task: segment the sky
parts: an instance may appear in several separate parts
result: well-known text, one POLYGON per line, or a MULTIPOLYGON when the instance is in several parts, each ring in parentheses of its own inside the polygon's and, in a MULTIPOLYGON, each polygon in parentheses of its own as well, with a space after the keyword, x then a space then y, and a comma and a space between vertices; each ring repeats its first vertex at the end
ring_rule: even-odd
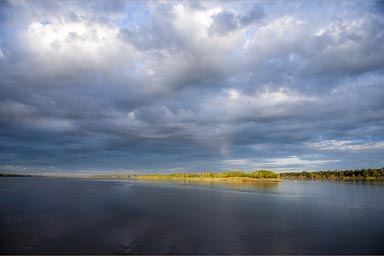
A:
POLYGON ((143 1, 86 1, 66 0, 52 1, 17 0, 0 2, 0 171, 12 173, 163 173, 268 169, 280 172, 287 171, 380 168, 384 166, 384 1, 143 1))

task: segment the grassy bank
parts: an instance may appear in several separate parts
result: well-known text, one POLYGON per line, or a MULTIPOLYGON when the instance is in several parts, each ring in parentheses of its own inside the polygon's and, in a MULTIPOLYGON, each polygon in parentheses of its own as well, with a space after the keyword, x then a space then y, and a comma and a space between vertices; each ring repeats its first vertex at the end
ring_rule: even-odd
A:
POLYGON ((255 171, 250 173, 246 173, 241 171, 236 171, 221 173, 205 172, 207 173, 187 173, 165 174, 158 174, 136 175, 110 175, 112 176, 104 175, 98 175, 92 177, 99 178, 132 178, 136 179, 159 180, 174 180, 195 181, 202 182, 200 181, 209 182, 277 182, 281 181, 279 175, 271 171, 263 170, 255 171))

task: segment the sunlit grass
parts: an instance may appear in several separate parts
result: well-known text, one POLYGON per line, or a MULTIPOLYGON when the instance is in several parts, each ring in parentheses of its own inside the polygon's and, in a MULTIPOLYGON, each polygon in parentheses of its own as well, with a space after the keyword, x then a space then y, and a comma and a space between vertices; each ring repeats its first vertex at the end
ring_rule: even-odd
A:
POLYGON ((280 175, 268 170, 260 170, 248 173, 240 171, 235 171, 220 173, 209 172, 199 173, 187 173, 165 174, 157 174, 135 175, 97 175, 91 177, 98 178, 133 178, 137 179, 160 180, 178 180, 206 182, 228 182, 232 183, 236 182, 240 183, 253 182, 280 182, 280 175))

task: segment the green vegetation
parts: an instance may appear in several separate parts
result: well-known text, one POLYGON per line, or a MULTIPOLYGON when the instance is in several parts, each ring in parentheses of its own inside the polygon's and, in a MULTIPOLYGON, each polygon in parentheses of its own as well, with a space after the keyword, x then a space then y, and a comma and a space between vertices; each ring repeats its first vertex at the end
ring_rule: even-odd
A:
MULTIPOLYGON (((163 180, 178 180, 201 181, 207 181, 211 182, 215 181, 226 182, 261 182, 259 181, 268 182, 275 182, 280 181, 279 175, 271 171, 265 170, 261 170, 259 171, 255 171, 250 173, 246 173, 241 171, 235 171, 220 173, 209 172, 201 173, 187 173, 165 174, 159 174, 137 175, 133 175, 128 178, 142 179, 163 180)), ((115 175, 116 178, 120 178, 122 176, 115 175)))
POLYGON ((129 178, 140 179, 163 180, 176 180, 186 182, 210 182, 208 183, 217 182, 235 182, 239 183, 252 182, 278 182, 282 179, 323 179, 346 180, 363 180, 384 181, 384 167, 380 169, 370 169, 335 171, 325 171, 309 172, 305 171, 301 172, 285 172, 278 174, 268 170, 259 170, 251 172, 245 172, 237 170, 223 173, 206 172, 202 173, 186 173, 164 174, 156 174, 134 175, 122 174, 79 176, 62 176, 42 175, 20 174, 14 174, 0 173, 0 177, 45 177, 68 178, 114 178, 118 179, 129 178))
POLYGON ((353 180, 384 180, 384 167, 380 169, 363 169, 359 170, 329 171, 307 172, 306 171, 300 172, 294 172, 280 173, 280 177, 284 178, 297 179, 330 179, 353 180))

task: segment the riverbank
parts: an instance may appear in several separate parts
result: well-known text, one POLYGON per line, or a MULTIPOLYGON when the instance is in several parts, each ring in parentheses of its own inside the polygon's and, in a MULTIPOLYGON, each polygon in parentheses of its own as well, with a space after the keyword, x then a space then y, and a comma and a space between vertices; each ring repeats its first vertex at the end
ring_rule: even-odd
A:
POLYGON ((89 176, 92 178, 128 178, 146 180, 169 180, 184 181, 209 182, 234 183, 232 182, 240 183, 252 183, 281 182, 280 175, 268 170, 261 170, 248 173, 240 171, 235 171, 220 173, 207 172, 203 173, 187 173, 165 174, 156 174, 134 175, 101 175, 89 176))
POLYGON ((59 178, 81 178, 85 179, 90 178, 117 179, 127 179, 152 180, 170 180, 188 182, 202 182, 211 183, 215 182, 226 183, 267 183, 280 182, 285 179, 308 180, 323 180, 346 181, 384 181, 384 168, 379 169, 372 169, 350 170, 339 171, 295 172, 286 172, 278 173, 268 170, 260 170, 251 172, 235 171, 220 173, 209 172, 199 173, 187 173, 165 174, 113 174, 91 175, 63 175, 21 174, 12 174, 0 173, 0 177, 36 177, 59 178))
POLYGON ((284 179, 297 179, 328 180, 334 180, 355 181, 353 180, 360 181, 384 181, 384 167, 379 169, 370 169, 350 170, 346 170, 338 171, 340 170, 330 171, 323 171, 309 172, 305 171, 301 172, 286 172, 280 173, 280 177, 284 179))

